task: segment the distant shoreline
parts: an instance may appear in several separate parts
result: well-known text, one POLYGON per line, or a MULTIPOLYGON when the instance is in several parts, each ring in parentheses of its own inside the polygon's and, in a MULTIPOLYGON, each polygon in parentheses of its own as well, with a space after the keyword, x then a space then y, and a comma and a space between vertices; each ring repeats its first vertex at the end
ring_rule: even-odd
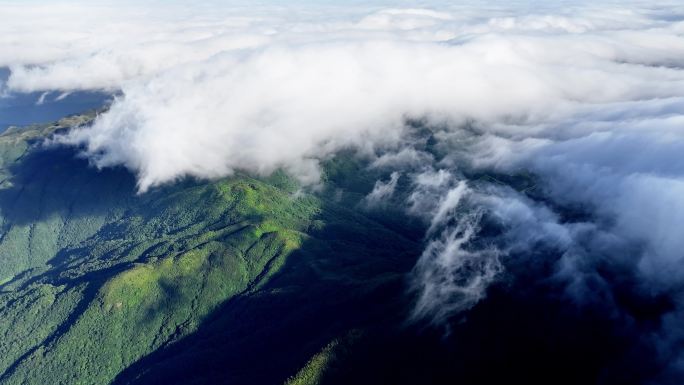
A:
MULTIPOLYGON (((66 94, 60 91, 47 91, 47 92, 13 93, 0 97, 0 133, 4 131, 11 126, 23 126, 33 124, 49 123, 68 115, 76 114, 95 109, 99 109, 111 100, 112 94, 107 92, 91 91, 79 91, 66 94), (43 102, 38 103, 42 96, 43 102)), ((0 85, 6 81, 10 73, 7 68, 0 68, 0 85)))

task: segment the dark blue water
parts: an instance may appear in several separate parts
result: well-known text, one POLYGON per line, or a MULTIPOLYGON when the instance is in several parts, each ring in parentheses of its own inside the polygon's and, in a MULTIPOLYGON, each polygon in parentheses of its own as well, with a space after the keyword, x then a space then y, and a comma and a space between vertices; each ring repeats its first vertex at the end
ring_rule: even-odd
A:
MULTIPOLYGON (((63 92, 55 91, 46 94, 42 103, 38 103, 44 92, 20 93, 11 92, 0 96, 0 133, 12 125, 20 126, 35 123, 45 123, 57 120, 67 115, 79 113, 103 106, 111 99, 112 94, 101 92, 74 92, 58 100, 57 99, 63 92)), ((6 68, 0 68, 0 86, 4 84, 11 72, 6 68)))

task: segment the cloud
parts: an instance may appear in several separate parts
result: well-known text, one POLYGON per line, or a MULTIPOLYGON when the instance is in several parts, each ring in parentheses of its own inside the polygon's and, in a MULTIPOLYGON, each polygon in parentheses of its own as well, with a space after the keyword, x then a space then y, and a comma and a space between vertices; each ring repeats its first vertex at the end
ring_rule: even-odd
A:
POLYGON ((471 211, 460 215, 456 221, 456 225, 447 227, 439 236, 429 241, 413 271, 413 290, 418 292, 416 303, 412 315, 414 319, 428 318, 432 324, 442 324, 456 313, 469 309, 486 296, 486 290, 503 268, 499 260, 499 251, 494 248, 472 248, 467 246, 477 237, 478 225, 482 213, 478 211, 471 211))
POLYGON ((49 94, 49 92, 43 92, 40 96, 36 102, 36 105, 42 105, 44 103, 45 99, 49 94))
POLYGON ((387 203, 387 200, 392 198, 398 181, 401 173, 394 171, 396 172, 391 173, 390 178, 387 182, 379 181, 376 182, 373 189, 364 199, 366 205, 370 208, 380 206, 387 203))
POLYGON ((610 296, 616 284, 602 272, 606 265, 628 271, 637 292, 668 294, 677 308, 662 317, 664 325, 658 336, 668 361, 683 362, 672 347, 684 334, 672 319, 683 312, 684 242, 679 230, 684 222, 684 35, 684 7, 676 2, 644 3, 638 1, 621 4, 580 2, 567 6, 534 3, 458 5, 433 2, 420 9, 358 3, 342 6, 331 3, 190 6, 180 3, 161 10, 148 5, 70 5, 0 4, 0 65, 12 68, 5 92, 104 90, 120 92, 109 109, 92 124, 55 139, 59 142, 79 146, 97 167, 124 165, 137 175, 140 192, 184 177, 217 178, 242 170, 264 174, 283 168, 310 186, 319 182, 319 163, 342 149, 353 148, 377 155, 371 167, 396 173, 370 191, 369 200, 379 200, 396 192, 399 175, 413 180, 405 202, 407 212, 426 221, 425 249, 412 275, 417 301, 414 315, 443 323, 452 315, 475 305, 510 263, 522 263, 542 249, 554 258, 553 278, 566 283, 567 294, 579 302, 592 299, 590 282, 600 282, 601 302, 626 314, 610 296), (524 169, 536 177, 534 195, 497 184, 470 180, 467 175, 492 173, 515 175, 524 169), (414 139, 416 120, 433 132, 431 153, 426 142, 414 139), (495 235, 483 233, 486 225, 497 228, 495 235))
POLYGON ((413 270, 412 291, 417 292, 417 300, 412 315, 413 320, 428 319, 433 325, 445 324, 450 316, 469 309, 486 296, 486 290, 503 268, 499 260, 500 250, 490 245, 477 245, 481 219, 485 213, 482 205, 470 205, 476 198, 477 193, 468 187, 468 183, 446 170, 435 170, 431 169, 413 175, 413 187, 408 199, 408 212, 421 217, 429 223, 426 232, 426 246, 413 270))
POLYGON ((464 45, 407 42, 394 40, 353 42, 338 41, 297 45, 275 45, 255 50, 221 53, 203 62, 176 66, 150 79, 122 85, 123 97, 92 127, 73 134, 69 140, 86 144, 99 165, 122 163, 138 173, 142 190, 187 175, 210 177, 228 174, 237 168, 264 173, 283 166, 309 182, 316 180, 315 160, 344 147, 380 144, 398 140, 401 136, 403 117, 427 115, 456 122, 470 119, 489 124, 504 121, 515 122, 514 130, 523 135, 535 130, 521 127, 548 124, 548 119, 561 119, 576 107, 577 100, 594 104, 632 101, 641 98, 674 97, 684 81, 681 71, 600 60, 582 48, 575 49, 575 58, 589 62, 581 66, 562 63, 572 46, 566 44, 562 54, 552 47, 553 38, 536 39, 486 36, 464 45), (562 78, 573 78, 573 82, 562 82, 562 78), (545 63, 535 59, 535 55, 544 58, 545 63))

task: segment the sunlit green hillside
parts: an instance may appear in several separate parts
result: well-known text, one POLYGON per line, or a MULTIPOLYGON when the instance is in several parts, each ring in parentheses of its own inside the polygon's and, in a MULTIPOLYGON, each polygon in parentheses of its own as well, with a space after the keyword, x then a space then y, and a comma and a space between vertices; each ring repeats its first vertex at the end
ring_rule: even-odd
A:
MULTIPOLYGON (((364 294, 401 279, 400 273, 410 267, 417 250, 415 242, 360 214, 344 203, 299 191, 296 183, 280 172, 262 180, 243 175, 208 182, 184 181, 143 194, 136 194, 134 177, 122 169, 97 170, 78 157, 73 149, 46 145, 44 140, 55 132, 86 121, 93 116, 67 118, 53 125, 11 129, 0 137, 2 238, 0 242, 0 383, 10 384, 106 384, 118 378, 131 379, 145 373, 149 354, 171 348, 201 328, 207 321, 233 313, 231 298, 237 303, 253 297, 284 308, 266 315, 277 327, 279 318, 298 317, 317 308, 300 309, 302 296, 308 295, 311 301, 322 301, 326 293, 307 290, 340 290, 345 287, 364 294), (291 280, 285 287, 275 287, 279 279, 291 280), (379 240, 386 240, 386 246, 378 250, 379 240)), ((340 319, 338 325, 321 324, 326 331, 300 335, 298 349, 275 349, 268 354, 283 355, 283 364, 263 381, 282 380, 293 374, 319 349, 354 322, 340 319)), ((245 338, 255 338, 271 327, 260 318, 251 323, 230 326, 241 332, 232 343, 238 348, 245 338)), ((330 184, 345 168, 330 164, 330 184)), ((264 316, 260 303, 255 310, 244 311, 244 317, 264 316)), ((339 294, 330 303, 350 301, 349 295, 339 294)))

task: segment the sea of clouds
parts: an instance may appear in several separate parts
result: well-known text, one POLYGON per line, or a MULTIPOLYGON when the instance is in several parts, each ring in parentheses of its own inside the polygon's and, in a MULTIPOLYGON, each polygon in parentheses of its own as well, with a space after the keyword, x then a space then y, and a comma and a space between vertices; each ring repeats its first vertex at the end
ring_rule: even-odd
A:
POLYGON ((675 2, 518 2, 462 3, 444 2, 352 4, 312 1, 286 5, 278 2, 191 5, 150 3, 143 5, 0 3, 0 66, 12 70, 2 92, 105 90, 118 94, 110 107, 92 126, 80 128, 56 140, 80 146, 97 167, 124 165, 137 175, 140 192, 184 177, 215 178, 241 170, 264 174, 283 168, 311 187, 319 183, 321 161, 341 149, 354 148, 370 153, 390 150, 374 162, 394 172, 388 181, 380 181, 366 199, 369 203, 391 196, 399 178, 409 178, 412 191, 405 210, 427 221, 426 248, 413 272, 417 301, 414 316, 441 323, 454 313, 468 309, 484 297, 488 286, 505 270, 502 257, 545 245, 561 252, 554 276, 567 282, 567 294, 580 302, 610 295, 610 283, 596 271, 607 260, 628 270, 641 291, 671 298, 675 309, 662 315, 663 328, 653 336, 669 365, 669 377, 684 370, 684 355, 677 353, 684 331, 677 321, 684 315, 684 9, 675 2), (543 203, 506 187, 476 188, 458 173, 461 167, 510 174, 525 170, 535 175, 547 198, 543 203), (418 118, 441 128, 436 139, 453 152, 438 160, 407 142, 407 118, 418 118), (496 243, 474 246, 483 216, 498 222, 504 230, 496 243), (557 207, 572 207, 590 214, 574 221, 564 220, 557 207))

